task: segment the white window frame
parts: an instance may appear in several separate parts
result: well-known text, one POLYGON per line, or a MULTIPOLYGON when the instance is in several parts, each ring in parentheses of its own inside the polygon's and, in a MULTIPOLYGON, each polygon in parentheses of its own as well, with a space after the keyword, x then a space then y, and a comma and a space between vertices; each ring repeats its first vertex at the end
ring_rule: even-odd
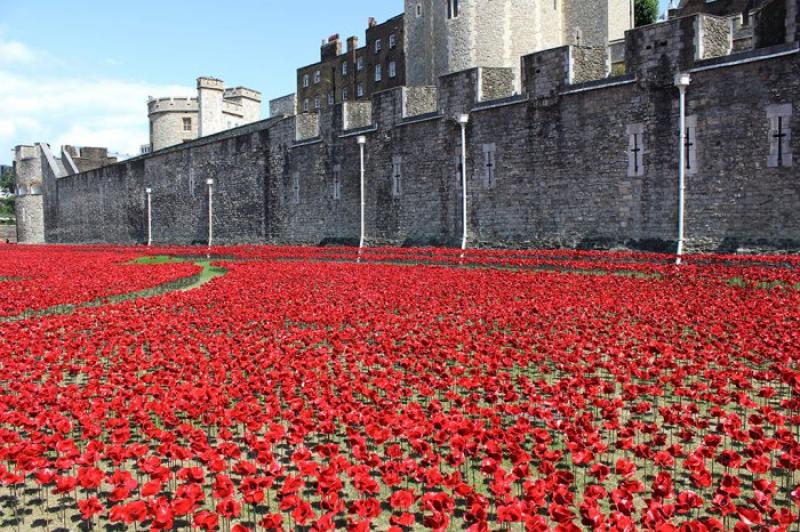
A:
POLYGON ((374 76, 375 82, 379 82, 382 81, 382 66, 381 64, 377 64, 375 65, 375 69, 374 76))
POLYGON ((378 54, 382 49, 382 38, 381 40, 380 38, 375 40, 374 49, 375 54, 378 54))
POLYGON ((357 85, 357 97, 359 98, 363 97, 365 93, 363 83, 359 82, 357 85))
POLYGON ((447 19, 455 19, 459 17, 460 13, 460 9, 459 0, 447 0, 447 19))
POLYGON ((335 93, 332 91, 331 90, 328 94, 328 105, 331 106, 335 104, 335 93))
POLYGON ((347 87, 346 87, 342 89, 342 101, 347 101, 349 96, 349 92, 347 87))
POLYGON ((391 78, 395 78, 397 74, 396 62, 394 61, 390 61, 389 66, 389 77, 391 78))
POLYGON ((321 105, 321 99, 320 95, 316 95, 315 98, 315 104, 314 102, 315 109, 320 109, 321 105))
POLYGON ((310 79, 309 74, 304 74, 303 79, 303 87, 305 88, 309 87, 310 83, 310 79))
POLYGON ((416 5, 416 17, 418 18, 422 16, 422 12, 423 10, 421 2, 416 5))
POLYGON ((348 74, 348 62, 346 61, 345 60, 342 64, 342 68, 341 70, 342 76, 347 76, 348 74))
POLYGON ((397 40, 396 36, 393 32, 389 37, 389 48, 391 49, 395 49, 397 45, 397 40))
POLYGON ((357 69, 357 71, 362 71, 364 68, 364 60, 363 56, 359 56, 361 57, 357 57, 356 63, 357 69))
POLYGON ((303 104, 302 107, 304 112, 307 112, 309 109, 309 100, 310 99, 306 98, 303 100, 303 104))
POLYGON ((321 80, 321 72, 322 71, 318 70, 314 72, 314 84, 319 84, 321 80))

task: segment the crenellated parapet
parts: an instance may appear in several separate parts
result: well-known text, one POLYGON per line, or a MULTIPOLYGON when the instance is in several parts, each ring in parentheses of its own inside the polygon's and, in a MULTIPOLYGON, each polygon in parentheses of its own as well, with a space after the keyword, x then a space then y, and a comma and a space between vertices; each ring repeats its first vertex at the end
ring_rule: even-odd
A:
POLYGON ((198 112, 198 99, 196 98, 164 97, 165 98, 150 98, 148 101, 148 114, 151 115, 159 113, 175 112, 179 113, 186 112, 198 112))

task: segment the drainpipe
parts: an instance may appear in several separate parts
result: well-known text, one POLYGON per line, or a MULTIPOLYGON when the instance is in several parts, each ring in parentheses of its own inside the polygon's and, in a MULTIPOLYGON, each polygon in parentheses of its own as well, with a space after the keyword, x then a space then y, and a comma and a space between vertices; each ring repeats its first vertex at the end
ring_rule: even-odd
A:
POLYGON ((679 90, 679 169, 678 176, 679 180, 678 193, 678 238, 676 258, 676 265, 681 265, 684 250, 685 206, 685 185, 686 163, 686 91, 691 81, 690 73, 680 73, 675 76, 674 84, 679 90))
POLYGON ((469 114, 460 114, 457 120, 461 128, 461 164, 462 170, 461 174, 462 182, 462 226, 463 230, 462 241, 462 251, 466 251, 468 238, 467 189, 466 149, 466 127, 469 121, 469 114))

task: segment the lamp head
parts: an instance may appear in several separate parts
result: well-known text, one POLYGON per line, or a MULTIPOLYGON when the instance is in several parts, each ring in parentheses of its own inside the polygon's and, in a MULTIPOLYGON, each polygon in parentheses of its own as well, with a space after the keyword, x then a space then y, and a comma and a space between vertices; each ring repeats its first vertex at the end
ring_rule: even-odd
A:
POLYGON ((365 145, 366 143, 366 137, 362 135, 361 135, 357 137, 357 143, 360 145, 365 145))
POLYGON ((209 178, 206 180, 206 184, 210 186, 214 184, 214 180, 213 178, 209 178))
POLYGON ((148 195, 152 193, 152 188, 148 187, 145 190, 146 194, 148 194, 148 195))
POLYGON ((466 125, 469 121, 469 114, 464 113, 457 115, 457 122, 462 125, 466 125))
POLYGON ((689 86, 691 81, 691 77, 689 73, 679 73, 675 75, 674 84, 677 88, 681 89, 685 89, 689 86))

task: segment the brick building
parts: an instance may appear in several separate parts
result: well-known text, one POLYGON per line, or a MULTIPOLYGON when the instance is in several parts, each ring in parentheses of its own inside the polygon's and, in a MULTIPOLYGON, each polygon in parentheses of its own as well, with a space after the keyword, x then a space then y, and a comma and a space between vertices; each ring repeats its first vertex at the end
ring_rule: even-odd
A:
POLYGON ((366 46, 360 47, 358 38, 354 36, 347 39, 346 50, 342 51, 342 44, 339 35, 333 35, 321 44, 319 62, 299 68, 297 72, 297 112, 306 112, 328 108, 345 101, 368 101, 375 92, 405 85, 405 60, 404 19, 403 15, 399 15, 381 24, 377 24, 374 19, 370 19, 369 26, 366 32, 366 46))

